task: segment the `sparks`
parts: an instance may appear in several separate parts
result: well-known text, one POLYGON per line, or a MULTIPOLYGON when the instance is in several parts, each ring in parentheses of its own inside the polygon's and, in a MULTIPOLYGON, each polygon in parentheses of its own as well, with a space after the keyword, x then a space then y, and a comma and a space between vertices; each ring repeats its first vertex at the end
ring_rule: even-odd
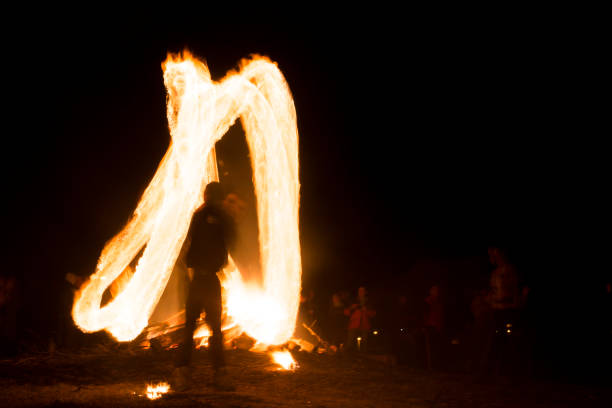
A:
POLYGON ((298 137, 295 107, 288 85, 275 63, 264 57, 257 56, 241 62, 239 72, 232 72, 219 82, 212 82, 207 65, 186 52, 181 55, 170 55, 162 65, 167 93, 167 114, 171 138, 171 143, 154 176, 139 202, 130 221, 102 250, 95 273, 76 295, 72 313, 75 323, 86 333, 105 329, 120 341, 131 341, 144 329, 168 281, 186 236, 193 213, 202 203, 202 195, 205 185, 218 179, 216 157, 214 147, 235 121, 240 118, 249 148, 257 202, 262 278, 262 284, 246 283, 232 261, 220 275, 223 288, 226 323, 241 330, 232 330, 234 334, 246 333, 263 344, 283 344, 293 335, 298 308, 301 279, 301 263, 298 224, 299 190, 298 167, 298 137), (102 295, 110 284, 113 300, 101 308, 102 295), (142 250, 134 268, 130 266, 142 250))

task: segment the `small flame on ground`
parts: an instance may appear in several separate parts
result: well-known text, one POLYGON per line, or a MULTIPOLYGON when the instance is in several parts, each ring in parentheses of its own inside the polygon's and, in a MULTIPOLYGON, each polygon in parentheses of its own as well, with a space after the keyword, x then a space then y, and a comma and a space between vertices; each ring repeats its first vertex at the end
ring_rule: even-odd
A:
POLYGON ((156 385, 148 385, 147 388, 146 395, 148 399, 154 400, 160 398, 164 394, 168 392, 170 388, 169 384, 163 382, 156 385))
POLYGON ((295 370, 298 366, 294 359, 289 351, 278 351, 276 352, 272 352, 271 355, 274 361, 284 369, 287 370, 295 370))

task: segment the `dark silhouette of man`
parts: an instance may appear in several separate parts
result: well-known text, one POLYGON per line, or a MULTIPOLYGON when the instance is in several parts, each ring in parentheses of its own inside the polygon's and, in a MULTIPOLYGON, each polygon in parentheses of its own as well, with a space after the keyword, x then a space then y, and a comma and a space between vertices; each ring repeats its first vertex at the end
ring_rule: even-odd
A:
POLYGON ((525 305, 529 287, 519 285, 518 273, 515 267, 509 260, 506 252, 499 248, 492 247, 488 249, 490 262, 494 267, 490 280, 490 291, 487 299, 492 311, 492 319, 487 341, 483 351, 480 375, 485 376, 492 374, 496 376, 500 374, 526 377, 531 374, 530 346, 528 332, 525 323, 525 305))
POLYGON ((228 262, 228 250, 232 247, 235 240, 235 227, 233 219, 224 209, 223 204, 225 193, 221 183, 211 182, 206 186, 204 194, 204 205, 197 210, 192 219, 188 235, 191 242, 186 258, 187 266, 193 269, 193 277, 189 285, 185 311, 186 319, 182 344, 179 347, 175 364, 176 368, 173 374, 173 388, 178 391, 188 389, 191 383, 191 362, 193 347, 193 337, 196 327, 196 322, 202 311, 206 312, 206 322, 211 332, 209 340, 208 350, 214 372, 213 385, 218 388, 227 389, 233 388, 227 376, 223 352, 223 335, 221 329, 222 303, 220 282, 217 274, 228 262))

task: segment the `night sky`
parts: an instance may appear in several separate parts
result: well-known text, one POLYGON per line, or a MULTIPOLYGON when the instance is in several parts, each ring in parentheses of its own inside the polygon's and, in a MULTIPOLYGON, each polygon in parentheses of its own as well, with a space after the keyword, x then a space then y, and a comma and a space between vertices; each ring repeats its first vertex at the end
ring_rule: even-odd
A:
POLYGON ((38 301, 54 304, 53 290, 68 272, 84 275, 92 273, 103 244, 124 226, 169 144, 161 64, 168 53, 187 49, 207 62, 214 79, 220 79, 242 59, 253 53, 265 55, 277 63, 293 93, 298 117, 301 193, 300 227, 305 285, 324 291, 366 284, 372 287, 425 287, 436 279, 468 286, 487 278, 487 245, 506 246, 527 280, 564 306, 571 297, 582 303, 610 271, 590 264, 610 251, 595 235, 609 231, 603 214, 607 164, 597 120, 603 108, 594 103, 601 60, 591 47, 567 37, 544 32, 532 37, 517 29, 502 33, 489 29, 413 29, 396 22, 375 31, 358 24, 342 30, 336 26, 252 23, 240 26, 210 26, 189 32, 164 29, 124 32, 80 26, 60 32, 53 29, 39 32, 34 41, 19 40, 9 53, 8 99, 16 110, 10 118, 12 131, 5 131, 5 180, 11 192, 8 198, 9 264, 38 301), (475 262, 481 268, 460 276, 452 272, 432 277, 414 267, 424 260, 443 262, 465 259, 475 262))

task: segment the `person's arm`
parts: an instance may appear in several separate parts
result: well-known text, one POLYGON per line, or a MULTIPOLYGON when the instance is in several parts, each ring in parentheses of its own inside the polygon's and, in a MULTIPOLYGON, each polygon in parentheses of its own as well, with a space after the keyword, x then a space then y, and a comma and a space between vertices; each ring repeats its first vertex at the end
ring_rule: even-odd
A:
POLYGON ((364 305, 365 312, 368 317, 374 317, 376 314, 376 310, 371 307, 370 305, 366 305, 365 307, 364 305))
MULTIPOLYGON (((226 211, 224 211, 224 238, 226 247, 228 251, 231 255, 235 255, 237 238, 237 226, 235 221, 233 217, 226 211)), ((236 256, 231 256, 234 258, 236 256)))
POLYGON ((67 273, 65 276, 65 280, 71 284, 74 288, 78 290, 87 279, 87 278, 82 276, 76 275, 72 273, 67 273))
POLYGON ((358 308, 360 306, 357 304, 353 304, 349 307, 345 308, 344 313, 346 316, 350 316, 354 310, 358 308))
POLYGON ((200 227, 202 218, 207 210, 202 206, 197 210, 192 217, 185 242, 181 251, 185 250, 184 257, 185 262, 188 267, 193 267, 195 261, 194 259, 199 249, 192 245, 193 241, 196 230, 200 227))
POLYGON ((530 287, 526 285, 524 285, 521 289, 521 295, 520 302, 521 306, 525 306, 527 304, 529 295, 530 287))

